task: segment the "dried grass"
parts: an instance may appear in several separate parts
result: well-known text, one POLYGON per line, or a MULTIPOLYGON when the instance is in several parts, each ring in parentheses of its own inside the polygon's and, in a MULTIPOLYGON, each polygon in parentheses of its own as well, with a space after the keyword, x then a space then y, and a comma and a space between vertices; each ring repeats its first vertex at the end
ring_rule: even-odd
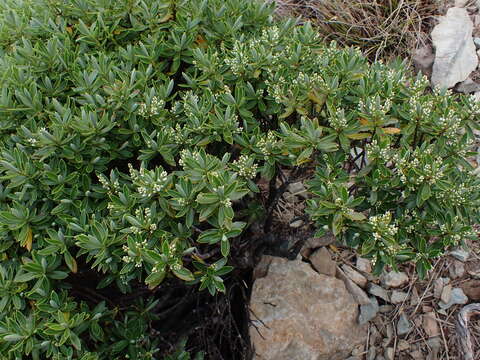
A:
POLYGON ((358 46, 372 61, 383 60, 387 61, 397 57, 405 58, 410 55, 413 49, 426 42, 434 22, 434 16, 438 14, 438 1, 434 0, 361 0, 357 1, 347 0, 269 0, 277 3, 277 14, 282 16, 289 15, 312 21, 326 40, 335 40, 344 46, 358 46))

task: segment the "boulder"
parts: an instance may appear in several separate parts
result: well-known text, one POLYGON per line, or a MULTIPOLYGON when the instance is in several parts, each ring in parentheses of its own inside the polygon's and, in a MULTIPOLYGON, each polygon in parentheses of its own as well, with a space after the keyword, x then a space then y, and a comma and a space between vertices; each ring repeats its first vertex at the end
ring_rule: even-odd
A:
POLYGON ((473 24, 465 8, 453 7, 448 10, 446 16, 442 17, 439 24, 435 26, 431 34, 432 40, 435 50, 435 58, 433 66, 431 81, 433 85, 442 88, 450 88, 463 81, 475 70, 478 64, 478 58, 476 52, 476 48, 472 38, 473 24))
POLYGON ((347 358, 355 346, 363 343, 366 338, 366 329, 357 323, 358 307, 341 280, 315 272, 309 264, 298 260, 292 261, 282 258, 271 258, 267 261, 262 261, 261 264, 269 264, 265 276, 256 279, 253 286, 250 305, 252 316, 252 323, 250 327, 250 336, 256 353, 255 360, 338 360, 347 358))

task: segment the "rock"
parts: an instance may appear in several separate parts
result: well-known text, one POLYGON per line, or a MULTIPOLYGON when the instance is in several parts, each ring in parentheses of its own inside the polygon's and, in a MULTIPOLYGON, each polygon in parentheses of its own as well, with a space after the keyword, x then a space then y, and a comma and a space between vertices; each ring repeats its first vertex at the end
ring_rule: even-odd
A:
POLYGON ((257 355, 256 360, 289 360, 293 359, 318 360, 339 360, 347 358, 356 345, 363 344, 366 338, 365 328, 357 324, 358 309, 352 297, 347 291, 342 281, 335 278, 316 273, 309 264, 298 260, 292 261, 282 258, 273 258, 270 263, 266 277, 259 278, 254 282, 251 296, 250 309, 255 316, 250 327, 250 336, 257 355))
POLYGON ((408 293, 399 291, 397 290, 393 290, 390 297, 391 301, 391 303, 395 304, 399 304, 402 303, 407 300, 408 296, 408 293))
POLYGON ((432 40, 435 50, 435 58, 432 71, 432 76, 431 80, 433 85, 443 88, 450 88, 459 82, 466 80, 470 73, 475 70, 478 64, 478 59, 472 37, 473 24, 466 10, 458 7, 448 9, 446 16, 442 17, 439 24, 435 26, 431 34, 432 40))
POLYGON ((449 268, 449 273, 451 278, 454 279, 462 277, 465 273, 465 266, 462 262, 457 260, 453 260, 452 264, 449 268))
POLYGON ((361 325, 365 324, 374 318, 377 314, 379 310, 378 300, 374 297, 370 297, 370 303, 365 305, 360 306, 360 313, 358 321, 360 325, 361 325))
POLYGON ((453 288, 451 294, 450 301, 447 303, 440 301, 439 304, 440 308, 445 310, 449 308, 454 305, 462 305, 467 303, 468 299, 461 288, 453 288))
POLYGON ((354 283, 363 288, 367 285, 367 279, 362 275, 351 267, 345 264, 344 263, 341 267, 346 276, 351 279, 354 283))
POLYGON ((400 351, 405 351, 409 349, 410 349, 410 345, 407 340, 401 339, 400 339, 397 345, 397 349, 400 351))
POLYGON ((415 360, 423 360, 424 358, 422 352, 419 350, 415 350, 410 353, 410 356, 415 360))
POLYGON ((346 275, 338 266, 336 274, 337 278, 343 280, 348 292, 352 295, 355 301, 360 305, 366 305, 370 303, 370 300, 367 294, 357 285, 349 278, 346 275))
POLYGON ((428 354, 427 360, 434 360, 438 359, 438 354, 442 346, 441 347, 441 342, 439 337, 434 337, 427 340, 427 344, 432 351, 428 354))
POLYGON ((469 263, 467 269, 467 273, 474 278, 480 279, 480 262, 476 262, 472 263, 473 262, 469 263))
POLYGON ((305 199, 309 198, 308 197, 308 195, 307 190, 302 182, 296 182, 288 185, 288 190, 292 195, 297 196, 303 197, 305 199))
POLYGON ((476 49, 480 49, 480 38, 476 37, 472 39, 474 40, 473 41, 476 47, 476 49))
POLYGON ((300 252, 302 256, 306 257, 304 258, 309 258, 313 250, 321 247, 326 246, 333 244, 336 240, 335 236, 331 233, 327 233, 327 234, 321 237, 316 237, 308 238, 305 242, 300 252))
POLYGON ((398 272, 392 271, 387 273, 383 273, 380 279, 382 286, 389 288, 397 288, 402 286, 408 283, 409 279, 407 275, 403 272, 398 272))
POLYGON ((379 307, 379 312, 382 313, 386 313, 390 312, 394 310, 394 307, 391 305, 382 305, 380 306, 379 307))
POLYGON ((370 294, 380 298, 388 302, 390 302, 390 298, 388 292, 383 288, 373 283, 370 283, 368 287, 368 291, 370 294))
POLYGON ((480 280, 471 279, 461 284, 460 283, 460 287, 468 298, 473 301, 477 301, 480 300, 480 280))
POLYGON ((466 94, 474 93, 475 92, 480 91, 480 85, 476 82, 469 78, 466 79, 466 80, 458 84, 455 91, 460 92, 466 94))
POLYGON ((372 271, 372 266, 370 260, 364 258, 358 257, 357 256, 356 263, 356 267, 357 269, 366 273, 371 273, 372 271))
POLYGON ((405 313, 401 314, 399 319, 397 323, 397 335, 401 336, 407 334, 411 329, 411 324, 406 315, 404 314, 405 313))
POLYGON ((330 276, 335 276, 336 270, 336 264, 331 258, 329 251, 324 247, 322 247, 316 251, 310 256, 310 260, 314 268, 318 273, 330 276))
POLYGON ((420 300, 420 295, 419 297, 418 291, 416 287, 417 286, 413 286, 411 292, 410 302, 411 306, 415 306, 419 304, 420 300))
POLYGON ((275 257, 267 255, 263 255, 259 262, 255 267, 253 271, 253 278, 254 280, 265 277, 268 273, 268 269, 271 263, 275 258, 275 257))
POLYGON ((423 328, 428 337, 434 337, 440 335, 440 332, 439 327, 437 321, 435 312, 431 312, 423 315, 423 328))
POLYGON ((385 356, 387 360, 394 360, 394 348, 392 347, 388 347, 390 348, 387 348, 385 352, 385 356))
POLYGON ((376 354, 376 348, 373 346, 371 346, 368 351, 367 360, 375 360, 376 354))
POLYGON ((300 219, 296 220, 290 223, 289 226, 291 228, 297 228, 301 227, 304 223, 304 221, 300 219))
POLYGON ((451 299, 452 285, 448 284, 449 285, 444 286, 440 297, 441 301, 445 302, 443 303, 448 303, 450 300, 451 299))
MULTIPOLYGON (((469 253, 469 252, 461 248, 457 248, 450 251, 449 255, 453 256, 453 257, 462 262, 466 262, 468 259, 470 254, 469 253)), ((480 84, 478 89, 476 91, 480 90, 480 84)))
POLYGON ((424 76, 430 77, 432 73, 432 67, 434 63, 435 55, 434 57, 433 49, 431 45, 425 45, 415 50, 412 56, 412 60, 416 72, 421 72, 424 76))
POLYGON ((459 7, 460 8, 465 7, 468 2, 468 0, 455 0, 455 7, 459 7))
POLYGON ((445 286, 444 279, 442 278, 437 278, 434 282, 434 296, 435 298, 440 299, 443 290, 444 284, 445 286))

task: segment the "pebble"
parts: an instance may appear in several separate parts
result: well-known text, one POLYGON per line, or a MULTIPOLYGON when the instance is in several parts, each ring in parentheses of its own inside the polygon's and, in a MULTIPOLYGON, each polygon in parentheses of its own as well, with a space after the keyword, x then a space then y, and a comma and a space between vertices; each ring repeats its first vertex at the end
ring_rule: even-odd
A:
POLYGON ((364 258, 358 257, 356 261, 356 266, 358 270, 368 273, 371 273, 372 271, 372 266, 370 260, 364 258))
POLYGON ((386 273, 382 274, 381 278, 380 279, 382 286, 390 288, 397 288, 402 286, 408 283, 409 279, 407 275, 403 272, 398 272, 393 271, 386 273))
MULTIPOLYGON (((460 261, 465 262, 468 260, 470 254, 469 253, 469 252, 461 248, 455 248, 457 249, 453 249, 449 254, 455 258, 460 261)), ((475 38, 478 39, 480 43, 480 38, 475 38)))
POLYGON ((476 37, 472 39, 474 40, 473 41, 474 43, 476 48, 479 49, 480 49, 480 38, 476 37))
POLYGON ((452 289, 452 285, 448 284, 449 285, 444 286, 440 297, 441 301, 445 302, 443 303, 447 303, 450 301, 452 289))
POLYGON ((423 315, 423 328, 428 337, 434 337, 440 335, 440 332, 438 324, 436 319, 436 315, 435 312, 431 312, 423 315))
POLYGON ((402 339, 398 341, 397 347, 399 351, 405 351, 409 349, 410 349, 410 345, 407 340, 402 339))
POLYGON ((463 262, 456 260, 454 260, 449 268, 450 277, 453 279, 459 278, 463 276, 465 273, 465 266, 463 262))
POLYGON ((378 300, 374 297, 370 297, 370 304, 362 305, 360 307, 359 322, 360 326, 375 318, 379 310, 378 300))
POLYGON ((374 284, 375 283, 370 283, 368 287, 368 291, 370 294, 380 298, 388 302, 390 302, 389 294, 388 294, 387 290, 386 290, 378 285, 374 284))
POLYGON ((379 308, 379 312, 382 313, 386 313, 390 312, 394 310, 394 307, 391 305, 381 305, 379 308))
POLYGON ((306 189, 303 183, 301 182, 296 182, 288 185, 288 190, 291 194, 303 197, 304 199, 308 198, 308 194, 306 189))
POLYGON ((341 267, 347 277, 351 279, 354 283, 363 288, 367 285, 367 280, 364 276, 354 269, 346 264, 343 264, 341 267))
POLYGON ((408 296, 408 293, 396 290, 393 290, 390 297, 391 299, 391 303, 395 304, 399 304, 402 303, 407 300, 408 296))
POLYGON ((469 299, 473 301, 479 301, 480 299, 480 280, 477 280, 473 279, 462 283, 460 286, 469 299))
POLYGON ((411 330, 411 326, 410 322, 405 314, 402 314, 399 319, 397 323, 397 335, 401 336, 406 334, 411 330))
POLYGON ((445 302, 441 301, 439 303, 440 308, 445 309, 447 309, 456 304, 461 305, 466 304, 468 301, 468 297, 466 296, 461 288, 454 288, 453 290, 452 288, 450 300, 448 303, 443 303, 445 302))
POLYGON ((438 299, 440 299, 445 283, 444 278, 437 278, 434 282, 434 297, 438 299))
POLYGON ((297 228, 301 227, 304 223, 304 221, 300 219, 295 221, 294 221, 289 224, 290 228, 297 228))

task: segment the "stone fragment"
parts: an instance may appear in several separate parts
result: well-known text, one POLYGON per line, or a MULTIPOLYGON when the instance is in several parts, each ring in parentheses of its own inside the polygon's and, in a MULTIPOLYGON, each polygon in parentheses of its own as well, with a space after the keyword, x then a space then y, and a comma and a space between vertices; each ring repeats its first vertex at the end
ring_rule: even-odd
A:
POLYGON ((480 38, 476 37, 472 39, 474 40, 473 41, 476 47, 476 49, 480 49, 480 38))
POLYGON ((318 273, 330 276, 335 276, 336 270, 336 263, 333 261, 329 252, 324 246, 316 251, 310 256, 310 260, 314 268, 318 273))
POLYGON ((478 280, 472 279, 460 284, 459 286, 463 291, 468 298, 473 301, 479 301, 480 299, 480 280, 478 280))
POLYGON ((380 279, 382 286, 389 288, 397 288, 402 286, 408 283, 409 279, 407 275, 403 272, 398 272, 392 271, 387 273, 383 273, 380 279))
POLYGON ((351 279, 354 283, 363 288, 367 285, 367 279, 362 275, 351 267, 346 264, 342 264, 341 268, 347 277, 351 279))
POLYGON ((383 288, 373 283, 370 283, 367 290, 370 294, 380 298, 388 302, 390 302, 390 298, 388 292, 383 288))
POLYGON ((365 305, 361 305, 360 308, 360 313, 358 321, 360 325, 366 324, 366 323, 374 318, 377 314, 379 310, 378 300, 374 297, 370 297, 370 303, 365 305))
POLYGON ((468 0, 455 0, 455 7, 459 7, 460 8, 465 7, 468 2, 468 0))
POLYGON ((439 352, 442 346, 441 347, 441 342, 439 336, 431 338, 427 340, 427 344, 428 346, 431 350, 427 356, 427 360, 437 360, 439 352))
POLYGON ((336 240, 334 235, 331 233, 327 233, 327 234, 321 237, 316 237, 308 238, 305 242, 301 250, 300 254, 306 258, 309 258, 313 250, 321 247, 326 246, 333 244, 336 240))
POLYGON ((337 278, 343 280, 348 292, 352 295, 355 301, 360 305, 366 305, 370 303, 370 300, 367 294, 357 285, 349 278, 346 275, 338 266, 336 274, 337 278))
POLYGON ((444 283, 443 278, 437 278, 434 282, 434 297, 438 299, 441 297, 442 292, 444 285, 444 283))
POLYGON ((273 258, 270 262, 266 276, 259 278, 254 282, 251 296, 250 309, 255 316, 250 327, 250 336, 257 355, 256 360, 329 360, 342 360, 348 357, 355 346, 364 343, 366 339, 366 333, 365 328, 357 324, 358 308, 341 280, 316 273, 309 264, 298 260, 292 261, 282 258, 273 258))
POLYGON ((398 343, 397 347, 399 351, 405 351, 409 349, 410 349, 410 345, 407 340, 401 339, 400 339, 398 343))
POLYGON ((408 299, 408 293, 396 290, 393 290, 390 297, 391 301, 391 303, 395 304, 399 304, 402 303, 408 299))
POLYGON ((417 288, 414 286, 413 286, 411 291, 410 304, 413 306, 417 306, 420 301, 420 296, 419 296, 417 288))
POLYGON ((379 308, 379 312, 382 313, 387 313, 393 311, 394 307, 391 305, 381 305, 379 308))
POLYGON ((299 220, 296 220, 290 223, 289 226, 291 228, 297 228, 301 227, 304 223, 305 222, 301 219, 297 219, 299 220))
POLYGON ((472 37, 473 24, 465 8, 454 7, 447 10, 446 16, 442 17, 439 24, 435 26, 431 34, 432 40, 435 50, 435 58, 432 71, 432 84, 441 88, 450 88, 454 86, 459 82, 464 81, 476 68, 478 64, 478 59, 472 37))
POLYGON ((415 360, 423 360, 424 358, 422 352, 419 350, 415 350, 410 353, 410 356, 415 360))
POLYGON ((448 303, 450 300, 451 299, 452 285, 448 284, 449 285, 444 286, 440 297, 441 301, 445 302, 443 303, 448 303))
POLYGON ((385 356, 386 360, 394 360, 394 348, 392 347, 388 347, 385 352, 385 356))
POLYGON ((302 197, 305 199, 309 198, 308 197, 308 193, 307 190, 302 182, 296 182, 288 185, 288 191, 293 195, 302 197))
POLYGON ((440 335, 440 332, 439 327, 437 321, 435 312, 431 312, 423 315, 423 328, 428 337, 432 337, 440 335))
POLYGON ((450 276, 452 279, 456 279, 462 277, 465 273, 465 264, 462 262, 457 260, 453 260, 451 265, 449 268, 449 272, 450 276))
MULTIPOLYGON (((456 91, 459 92, 466 94, 474 93, 475 92, 480 91, 480 84, 476 82, 469 78, 466 79, 466 80, 460 83, 456 86, 456 91)), ((450 254, 453 256, 452 252, 450 254)), ((461 260, 464 261, 466 260, 461 260)))
POLYGON ((370 260, 364 258, 358 257, 357 256, 356 264, 356 268, 361 271, 368 273, 371 273, 372 271, 372 266, 370 260))
MULTIPOLYGON (((452 250, 449 254, 455 258, 460 261, 465 262, 468 260, 470 253, 464 249, 459 247, 452 250)), ((480 90, 479 88, 478 90, 480 90)))
POLYGON ((424 75, 430 78, 432 71, 432 67, 434 63, 435 56, 431 45, 425 45, 415 50, 412 56, 412 60, 416 72, 420 72, 424 75))
POLYGON ((398 319, 396 330, 397 328, 397 335, 402 336, 406 334, 411 330, 412 326, 406 315, 403 313, 402 315, 401 313, 399 320, 398 319))
POLYGON ((439 303, 440 308, 445 310, 449 308, 454 305, 462 305, 467 303, 468 301, 468 297, 466 296, 461 288, 454 288, 453 290, 452 288, 450 300, 448 303, 441 301, 439 303))
POLYGON ((467 267, 467 273, 474 278, 479 279, 480 279, 480 262, 470 262, 467 267))
POLYGON ((367 360, 375 360, 376 356, 376 348, 373 346, 371 346, 368 351, 367 358, 367 360))

